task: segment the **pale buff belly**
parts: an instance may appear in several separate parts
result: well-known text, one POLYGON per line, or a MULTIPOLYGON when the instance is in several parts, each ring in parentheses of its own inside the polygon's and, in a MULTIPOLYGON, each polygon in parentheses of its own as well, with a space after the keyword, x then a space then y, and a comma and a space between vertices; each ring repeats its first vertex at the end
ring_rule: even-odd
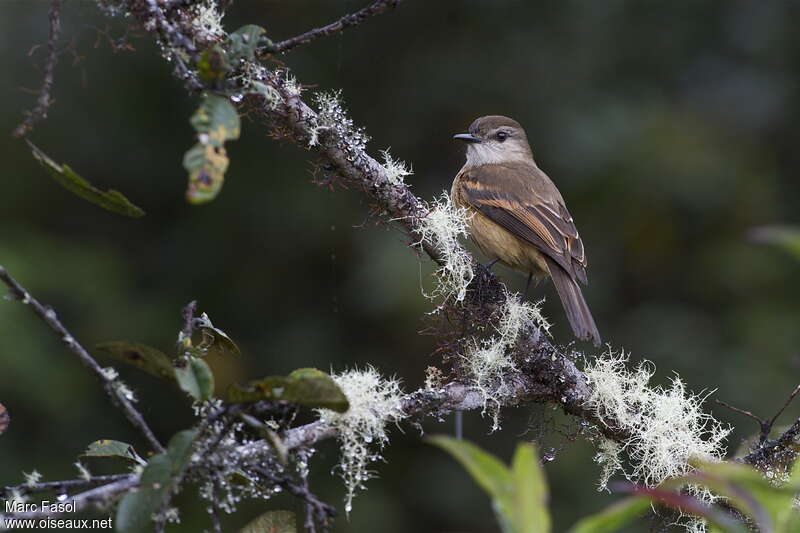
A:
POLYGON ((540 252, 532 245, 518 238, 474 209, 470 209, 472 216, 469 221, 471 237, 473 241, 490 260, 498 259, 504 264, 515 269, 530 273, 539 278, 549 275, 549 269, 540 252))

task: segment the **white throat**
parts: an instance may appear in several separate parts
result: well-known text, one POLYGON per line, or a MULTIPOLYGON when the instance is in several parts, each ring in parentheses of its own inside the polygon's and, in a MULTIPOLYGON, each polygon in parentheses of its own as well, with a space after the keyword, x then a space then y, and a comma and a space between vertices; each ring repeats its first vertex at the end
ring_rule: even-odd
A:
POLYGON ((466 160, 466 166, 478 166, 492 164, 498 164, 516 162, 524 162, 533 163, 533 159, 529 150, 516 144, 501 144, 493 142, 485 142, 481 143, 475 143, 467 145, 466 160))

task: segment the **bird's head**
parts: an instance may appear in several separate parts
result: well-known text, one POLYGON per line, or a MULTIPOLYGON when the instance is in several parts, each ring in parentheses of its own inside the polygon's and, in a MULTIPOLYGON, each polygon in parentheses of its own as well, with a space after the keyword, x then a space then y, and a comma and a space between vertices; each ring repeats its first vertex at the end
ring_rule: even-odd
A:
POLYGON ((497 115, 491 115, 478 118, 469 126, 469 133, 458 134, 453 137, 467 143, 467 164, 473 166, 514 162, 533 162, 532 153, 524 130, 519 123, 508 117, 497 115))

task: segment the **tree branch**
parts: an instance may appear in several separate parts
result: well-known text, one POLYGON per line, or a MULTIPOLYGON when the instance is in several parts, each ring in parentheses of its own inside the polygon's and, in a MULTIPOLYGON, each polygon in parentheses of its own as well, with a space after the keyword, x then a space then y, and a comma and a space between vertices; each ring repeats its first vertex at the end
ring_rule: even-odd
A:
POLYGON ((111 475, 105 475, 93 476, 88 479, 77 479, 38 483, 30 485, 25 484, 0 488, 0 495, 7 499, 14 492, 21 494, 29 494, 43 492, 65 492, 70 490, 96 486, 130 477, 130 474, 115 474, 111 475))
POLYGON ((43 82, 35 108, 30 111, 26 112, 26 118, 12 132, 13 137, 21 137, 26 135, 30 132, 37 121, 46 118, 48 110, 52 102, 50 95, 54 81, 54 71, 58 61, 57 43, 60 36, 61 27, 60 22, 60 13, 62 0, 52 0, 49 15, 49 21, 50 25, 47 45, 48 53, 46 61, 43 82))
POLYGON ((259 54, 272 53, 283 53, 293 48, 313 41, 317 39, 341 32, 348 28, 356 26, 360 24, 370 17, 378 15, 386 11, 387 9, 396 7, 402 0, 374 0, 371 4, 354 13, 345 15, 336 21, 323 27, 313 29, 292 38, 270 45, 259 48, 259 54))
POLYGON ((54 310, 41 304, 22 286, 15 279, 10 276, 4 267, 0 266, 0 280, 9 288, 11 296, 24 304, 29 305, 34 314, 44 321, 70 351, 77 356, 81 363, 93 373, 101 382, 106 392, 121 410, 132 425, 139 430, 155 451, 162 453, 164 449, 147 424, 139 411, 135 408, 127 395, 124 385, 114 376, 109 375, 60 322, 54 310))
MULTIPOLYGON (((113 482, 81 493, 60 502, 58 504, 72 507, 71 512, 78 512, 87 508, 92 505, 106 506, 113 502, 119 495, 139 485, 139 476, 132 474, 113 482)), ((59 516, 65 512, 55 512, 43 509, 33 511, 14 513, 0 514, 0 527, 5 520, 12 519, 24 520, 29 519, 38 519, 59 516)))
MULTIPOLYGON (((530 351, 524 368, 519 372, 509 374, 506 378, 514 387, 505 406, 516 405, 529 402, 561 404, 563 411, 593 423, 604 436, 616 441, 625 440, 631 436, 599 419, 598 415, 584 406, 591 391, 583 374, 572 361, 557 352, 550 343, 545 340, 535 349, 530 351)), ((484 394, 476 387, 458 382, 451 382, 439 388, 431 389, 420 389, 405 396, 402 400, 403 411, 411 420, 422 419, 428 416, 440 417, 454 411, 480 410, 485 408, 484 394)), ((287 430, 281 439, 288 450, 311 446, 320 441, 337 436, 335 430, 319 421, 287 430)), ((244 446, 243 450, 252 448, 267 449, 272 447, 267 441, 259 441, 244 446)))
POLYGON ((777 419, 800 392, 800 384, 791 393, 782 407, 770 421, 762 421, 757 417, 753 416, 762 423, 762 433, 758 446, 742 460, 762 470, 766 470, 778 466, 789 469, 797 457, 800 446, 800 417, 776 439, 772 440, 767 438, 777 419))

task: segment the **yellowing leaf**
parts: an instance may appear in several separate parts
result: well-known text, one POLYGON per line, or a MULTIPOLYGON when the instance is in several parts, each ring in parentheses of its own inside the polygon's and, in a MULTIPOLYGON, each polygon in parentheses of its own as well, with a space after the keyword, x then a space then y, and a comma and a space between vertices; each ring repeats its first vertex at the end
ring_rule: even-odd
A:
POLYGON ((240 121, 237 111, 227 98, 212 94, 206 94, 202 103, 190 120, 198 135, 198 141, 184 156, 183 164, 189 175, 189 184, 187 190, 187 200, 193 204, 201 204, 213 200, 218 194, 222 187, 229 162, 224 145, 225 141, 238 139, 240 132, 240 121))

